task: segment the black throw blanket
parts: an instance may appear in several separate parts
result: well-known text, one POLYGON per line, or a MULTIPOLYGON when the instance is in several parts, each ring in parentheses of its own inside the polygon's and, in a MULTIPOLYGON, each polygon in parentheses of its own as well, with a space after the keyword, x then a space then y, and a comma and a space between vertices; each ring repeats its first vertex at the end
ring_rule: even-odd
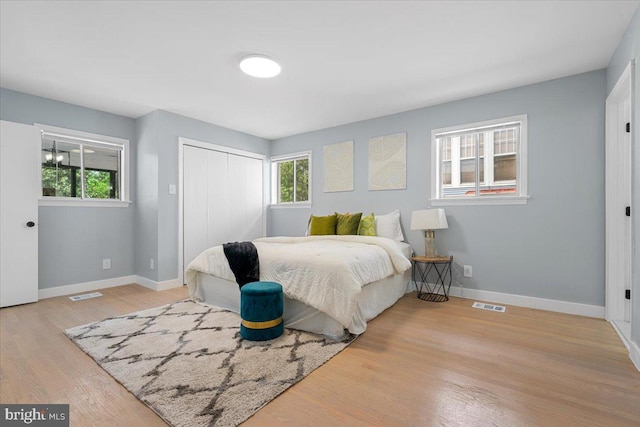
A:
POLYGON ((251 282, 260 281, 258 252, 255 246, 252 242, 234 242, 222 244, 223 250, 232 271, 240 288, 244 285, 251 282))

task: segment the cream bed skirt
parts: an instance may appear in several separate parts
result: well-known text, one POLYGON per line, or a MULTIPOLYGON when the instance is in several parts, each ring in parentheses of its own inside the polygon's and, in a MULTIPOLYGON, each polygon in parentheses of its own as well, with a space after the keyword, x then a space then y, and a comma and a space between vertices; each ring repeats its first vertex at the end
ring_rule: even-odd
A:
MULTIPOLYGON (((362 334, 366 329, 367 321, 371 320, 391 306, 407 292, 412 291, 411 280, 411 269, 401 274, 393 275, 381 280, 365 285, 358 299, 357 307, 350 325, 344 326, 326 314, 299 301, 284 297, 284 319, 285 327, 307 331, 324 335, 333 338, 339 338, 345 334, 345 329, 354 334, 362 334)), ((225 308, 236 313, 240 313, 240 291, 237 283, 199 272, 197 276, 198 286, 197 297, 205 303, 219 307, 225 308)))

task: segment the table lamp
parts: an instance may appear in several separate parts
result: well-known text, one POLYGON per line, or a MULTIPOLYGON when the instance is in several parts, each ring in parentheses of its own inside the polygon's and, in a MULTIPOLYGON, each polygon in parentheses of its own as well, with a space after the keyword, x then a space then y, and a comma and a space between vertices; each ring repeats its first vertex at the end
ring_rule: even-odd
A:
POLYGON ((411 230, 424 230, 425 238, 425 257, 437 257, 435 246, 435 234, 434 230, 439 229, 444 229, 448 228, 448 225, 444 209, 430 209, 426 210, 413 211, 411 219, 411 230))

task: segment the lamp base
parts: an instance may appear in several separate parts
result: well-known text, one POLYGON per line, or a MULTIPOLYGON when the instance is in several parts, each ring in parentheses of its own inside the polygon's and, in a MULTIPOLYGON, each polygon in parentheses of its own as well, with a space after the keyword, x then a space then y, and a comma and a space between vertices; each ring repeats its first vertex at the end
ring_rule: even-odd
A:
POLYGON ((425 256, 428 257, 436 257, 437 255, 435 245, 435 234, 433 230, 426 230, 425 233, 425 256))

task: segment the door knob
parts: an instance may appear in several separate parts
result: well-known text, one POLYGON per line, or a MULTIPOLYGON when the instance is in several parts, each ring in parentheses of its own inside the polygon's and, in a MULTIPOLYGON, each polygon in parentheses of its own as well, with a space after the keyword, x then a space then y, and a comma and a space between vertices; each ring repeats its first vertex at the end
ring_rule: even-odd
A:
POLYGON ((29 227, 30 228, 35 226, 35 222, 31 221, 30 221, 26 223, 27 227, 29 227))

